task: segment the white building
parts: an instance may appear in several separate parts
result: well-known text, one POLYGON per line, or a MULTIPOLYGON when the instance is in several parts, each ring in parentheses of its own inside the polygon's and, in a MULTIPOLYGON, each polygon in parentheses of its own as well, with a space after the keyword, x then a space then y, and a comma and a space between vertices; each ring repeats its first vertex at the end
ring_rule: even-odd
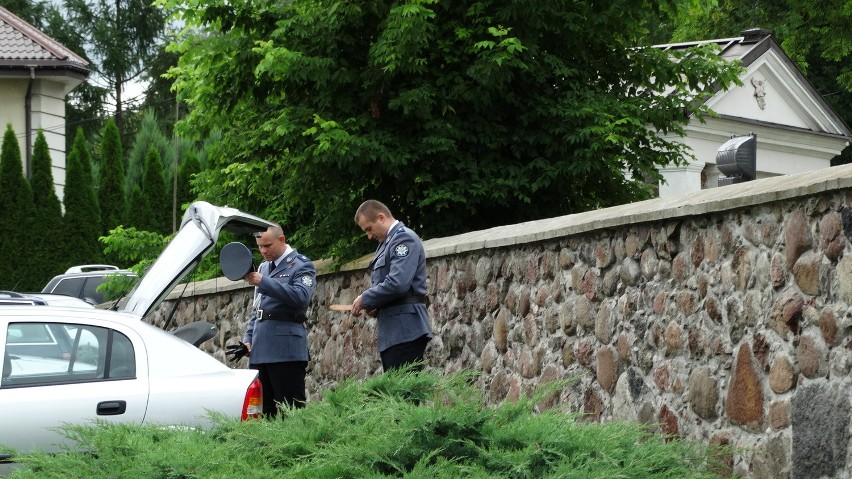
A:
POLYGON ((38 129, 44 131, 53 164, 52 172, 58 197, 62 200, 64 196, 66 153, 66 138, 65 99, 68 93, 85 80, 89 72, 87 61, 7 10, 0 6, 0 124, 4 133, 7 125, 11 124, 19 141, 25 174, 30 177, 32 148, 38 129))
POLYGON ((830 161, 844 149, 852 136, 850 129, 824 100, 766 30, 754 29, 742 32, 742 37, 655 46, 668 50, 677 50, 708 43, 717 44, 722 48, 720 56, 731 61, 739 59, 745 69, 741 77, 743 85, 719 92, 707 101, 707 105, 720 116, 702 123, 692 117, 685 129, 686 138, 668 137, 667 140, 679 141, 691 147, 697 160, 684 166, 671 166, 660 170, 667 183, 660 185, 659 195, 663 197, 715 187, 720 175, 715 159, 718 149, 733 136, 756 135, 757 145, 756 166, 758 178, 804 172, 829 167, 830 161))

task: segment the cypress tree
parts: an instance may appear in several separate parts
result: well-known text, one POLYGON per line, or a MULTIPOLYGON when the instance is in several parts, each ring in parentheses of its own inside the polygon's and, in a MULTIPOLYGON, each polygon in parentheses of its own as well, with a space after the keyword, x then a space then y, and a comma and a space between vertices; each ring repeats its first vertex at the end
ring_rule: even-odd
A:
MULTIPOLYGON (((48 238, 55 237, 62 224, 62 213, 61 204, 57 196, 52 171, 52 163, 47 142, 42 130, 38 130, 34 144, 32 159, 32 175, 30 183, 32 187, 34 207, 34 220, 31 230, 31 238, 48 238)), ((56 248, 55 242, 45 241, 35 241, 32 245, 33 261, 40 263, 32 273, 39 277, 39 291, 53 276, 64 272, 61 268, 63 260, 62 251, 56 248)))
POLYGON ((196 197, 192 190, 191 181, 193 176, 201 171, 201 167, 197 155, 193 152, 189 152, 179 166, 177 186, 177 204, 180 211, 183 211, 183 206, 194 201, 196 197))
POLYGON ((102 223, 100 211, 94 190, 91 172, 91 158, 82 128, 78 128, 66 166, 65 211, 63 218, 64 239, 67 249, 65 253, 66 267, 71 265, 99 263, 103 261, 103 254, 99 244, 99 239, 102 223))
POLYGON ((161 159, 158 150, 152 146, 148 151, 145 158, 142 187, 142 191, 149 209, 147 217, 140 219, 143 223, 142 229, 166 235, 171 234, 171 198, 166 187, 161 159))
POLYGON ((110 117, 102 130, 100 150, 100 177, 98 193, 98 202, 101 209, 103 224, 101 233, 105 235, 112 229, 123 223, 125 211, 125 176, 123 154, 119 131, 114 119, 110 117))
MULTIPOLYGON (((141 124, 126 157, 126 188, 128 197, 134 184, 141 184, 144 180, 145 162, 150 149, 155 148, 163 165, 171 165, 173 161, 174 142, 163 133, 159 126, 159 122, 154 112, 148 110, 143 112, 141 124)), ((166 183, 170 185, 171 175, 164 170, 163 175, 166 183)))
POLYGON ((49 237, 33 237, 30 232, 32 226, 34 207, 31 187, 24 175, 20 147, 12 126, 8 123, 0 149, 0 221, 0 274, 0 289, 24 291, 36 289, 39 279, 31 273, 35 259, 32 255, 31 246, 33 242, 47 241, 49 237))
POLYGON ((150 218, 150 207, 147 203, 146 199, 139 184, 133 184, 128 186, 129 190, 127 193, 126 212, 124 225, 128 227, 134 227, 140 230, 145 230, 146 218, 150 218))

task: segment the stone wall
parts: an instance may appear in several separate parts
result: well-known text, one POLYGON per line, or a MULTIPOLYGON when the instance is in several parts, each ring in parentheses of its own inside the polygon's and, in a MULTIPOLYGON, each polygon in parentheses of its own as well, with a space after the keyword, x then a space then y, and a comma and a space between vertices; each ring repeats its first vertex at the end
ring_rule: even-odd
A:
MULTIPOLYGON (((701 192, 427 241, 430 311, 435 336, 426 352, 430 366, 445 372, 471 369, 480 372, 479 383, 491 402, 511 400, 545 382, 572 379, 557 397, 548 398, 539 405, 581 412, 586 421, 639 420, 662 433, 737 448, 723 458, 730 473, 752 478, 852 478, 852 402, 852 309, 852 167, 843 166, 806 174, 773 178, 701 192)), ((321 400, 322 392, 346 378, 364 378, 382 371, 375 347, 375 321, 328 310, 331 303, 348 303, 369 284, 365 259, 339 271, 320 274, 309 320, 311 361, 308 382, 311 400, 321 400)), ((202 318, 219 325, 219 336, 203 346, 221 360, 223 346, 241 337, 250 304, 251 288, 222 279, 178 289, 150 320, 161 324, 173 308, 177 324, 202 318)))

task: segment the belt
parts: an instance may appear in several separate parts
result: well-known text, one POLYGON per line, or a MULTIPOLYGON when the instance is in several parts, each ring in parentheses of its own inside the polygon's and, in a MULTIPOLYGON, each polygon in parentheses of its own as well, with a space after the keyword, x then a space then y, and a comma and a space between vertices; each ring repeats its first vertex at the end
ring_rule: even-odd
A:
POLYGON ((427 299, 425 295, 408 295, 396 299, 392 301, 381 306, 381 308, 386 308, 391 306, 395 306, 409 304, 427 304, 427 299))
POLYGON ((302 323, 306 321, 306 315, 298 315, 286 310, 269 310, 257 309, 257 320, 273 320, 297 323, 302 323))

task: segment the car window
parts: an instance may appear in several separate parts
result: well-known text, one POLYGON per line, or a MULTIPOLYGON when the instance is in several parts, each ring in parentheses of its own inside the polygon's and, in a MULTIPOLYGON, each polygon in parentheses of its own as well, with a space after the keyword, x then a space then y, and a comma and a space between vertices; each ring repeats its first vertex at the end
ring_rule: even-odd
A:
POLYGON ((98 287, 110 279, 110 276, 96 276, 87 278, 82 290, 82 298, 93 300, 96 305, 104 302, 105 293, 97 290, 98 287))
POLYGON ((136 364, 133 344, 124 334, 110 329, 87 325, 52 323, 10 323, 5 337, 6 345, 3 361, 3 373, 0 387, 46 385, 133 378, 136 376, 136 364))
POLYGON ((50 332, 50 330, 46 324, 21 323, 10 325, 7 331, 7 344, 55 344, 56 340, 50 332))
POLYGON ((76 297, 80 297, 80 293, 85 277, 80 277, 78 278, 68 278, 59 280, 55 287, 49 292, 67 295, 76 297))

